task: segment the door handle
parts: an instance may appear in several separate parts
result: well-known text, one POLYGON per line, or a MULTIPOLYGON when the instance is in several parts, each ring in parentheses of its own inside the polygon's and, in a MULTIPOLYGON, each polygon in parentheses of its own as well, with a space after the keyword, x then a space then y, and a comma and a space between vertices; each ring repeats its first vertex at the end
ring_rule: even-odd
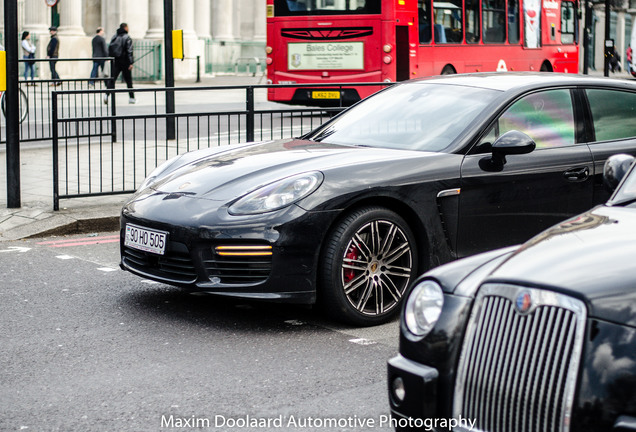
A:
POLYGON ((570 182, 581 182, 587 180, 589 177, 589 167, 583 167, 565 171, 563 175, 566 180, 570 182))

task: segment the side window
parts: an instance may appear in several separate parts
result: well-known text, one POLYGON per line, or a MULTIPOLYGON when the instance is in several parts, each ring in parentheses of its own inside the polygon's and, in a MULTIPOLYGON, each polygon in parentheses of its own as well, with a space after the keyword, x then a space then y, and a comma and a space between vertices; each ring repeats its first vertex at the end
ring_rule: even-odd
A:
POLYGON ((631 93, 624 91, 597 89, 588 89, 586 91, 593 119, 596 141, 602 141, 623 139, 636 137, 636 100, 636 93, 631 93))
POLYGON ((473 43, 477 43, 481 40, 480 33, 480 13, 479 9, 480 5, 479 0, 465 0, 464 6, 465 10, 465 15, 466 43, 472 44, 473 43))
POLYGON ((576 11, 573 2, 563 1, 561 8, 561 43, 566 44, 571 44, 575 43, 576 21, 576 11))
POLYGON ((463 38, 462 23, 462 0, 450 0, 443 2, 434 2, 434 39, 436 43, 461 43, 463 38))
POLYGON ((500 117, 491 128, 475 149, 477 153, 490 152, 490 147, 496 138, 511 130, 521 131, 531 137, 535 142, 538 149, 570 146, 575 144, 575 132, 573 106, 570 91, 566 89, 559 89, 533 93, 522 98, 511 105, 500 117))
POLYGON ((520 40, 519 9, 519 0, 508 0, 508 39, 509 43, 514 44, 518 44, 520 40))
POLYGON ((482 12, 484 43, 502 43, 506 41, 505 24, 505 4, 504 0, 482 0, 482 12))
POLYGON ((431 42, 432 38, 431 14, 430 7, 430 0, 422 1, 420 0, 418 3, 418 26, 419 40, 420 44, 427 44, 431 42))

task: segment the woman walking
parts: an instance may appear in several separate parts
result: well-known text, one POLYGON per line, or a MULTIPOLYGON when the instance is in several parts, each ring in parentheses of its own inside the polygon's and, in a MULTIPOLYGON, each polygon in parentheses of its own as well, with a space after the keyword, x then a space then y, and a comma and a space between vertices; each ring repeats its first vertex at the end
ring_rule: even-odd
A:
MULTIPOLYGON (((35 55, 36 47, 31 43, 30 38, 30 34, 27 30, 22 33, 22 39, 21 44, 23 52, 23 59, 34 59, 35 55)), ((25 61, 24 64, 24 76, 25 82, 28 78, 29 70, 30 72, 31 80, 34 81, 35 70, 34 66, 35 62, 33 61, 25 61)))

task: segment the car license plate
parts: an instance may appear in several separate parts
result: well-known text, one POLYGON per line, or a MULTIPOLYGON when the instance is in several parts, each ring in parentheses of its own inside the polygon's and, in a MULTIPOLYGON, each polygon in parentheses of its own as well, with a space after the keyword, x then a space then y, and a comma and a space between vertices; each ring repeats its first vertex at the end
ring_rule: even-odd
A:
POLYGON ((126 227, 125 240, 124 244, 129 247, 144 251, 162 255, 165 253, 167 236, 167 232, 159 231, 146 228, 131 224, 127 224, 126 227))
POLYGON ((340 92, 338 91, 312 91, 312 99, 339 99, 340 97, 340 92))

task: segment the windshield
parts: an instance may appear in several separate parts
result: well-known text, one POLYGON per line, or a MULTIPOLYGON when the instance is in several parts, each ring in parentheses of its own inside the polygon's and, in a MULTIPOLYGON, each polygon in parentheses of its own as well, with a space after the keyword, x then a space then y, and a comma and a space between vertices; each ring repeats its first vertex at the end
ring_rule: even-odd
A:
POLYGON ((274 12, 275 16, 296 16, 319 15, 336 15, 380 14, 381 10, 381 0, 275 0, 274 7, 274 12))
POLYGON ((427 83, 415 83, 395 86, 374 96, 351 108, 332 122, 317 130, 308 137, 312 140, 335 144, 439 152, 449 147, 464 130, 500 92, 494 90, 462 86, 427 83))
POLYGON ((613 205, 623 205, 630 204, 636 201, 636 172, 634 169, 634 163, 621 184, 609 201, 608 204, 613 205))

